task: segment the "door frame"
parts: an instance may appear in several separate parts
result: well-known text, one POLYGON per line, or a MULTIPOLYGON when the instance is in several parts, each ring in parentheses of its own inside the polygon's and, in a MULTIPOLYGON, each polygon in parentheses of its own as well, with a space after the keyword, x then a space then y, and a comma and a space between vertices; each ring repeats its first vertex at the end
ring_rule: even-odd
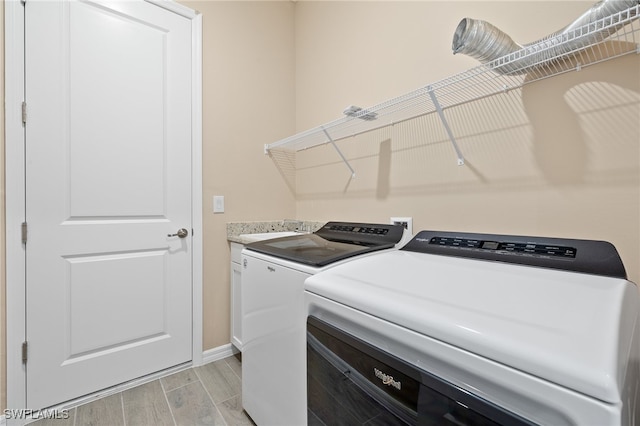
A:
MULTIPOLYGON (((22 123, 22 113, 21 106, 24 99, 24 46, 24 8, 21 0, 6 0, 4 4, 5 10, 4 34, 5 52, 5 193, 6 319, 7 409, 29 408, 26 404, 26 370, 22 362, 21 347, 26 335, 26 261, 21 228, 26 216, 25 205, 25 154, 24 149, 25 129, 22 123)), ((190 19, 192 23, 192 155, 192 229, 192 366, 202 365, 203 360, 203 318, 202 293, 203 275, 202 176, 202 14, 170 0, 143 0, 190 19)))

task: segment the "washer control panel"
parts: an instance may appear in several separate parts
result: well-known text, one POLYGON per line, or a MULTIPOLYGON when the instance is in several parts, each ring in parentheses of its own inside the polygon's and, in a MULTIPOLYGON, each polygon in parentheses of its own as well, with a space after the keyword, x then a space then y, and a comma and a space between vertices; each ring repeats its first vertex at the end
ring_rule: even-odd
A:
POLYGON ((314 233, 317 235, 328 240, 333 241, 364 245, 388 245, 392 246, 401 241, 404 233, 404 227, 401 225, 379 224, 356 223, 344 222, 329 222, 314 233))
POLYGON ((386 235, 389 231, 389 227, 381 227, 357 225, 329 225, 322 228, 330 231, 345 232, 350 233, 371 234, 382 235, 386 235))

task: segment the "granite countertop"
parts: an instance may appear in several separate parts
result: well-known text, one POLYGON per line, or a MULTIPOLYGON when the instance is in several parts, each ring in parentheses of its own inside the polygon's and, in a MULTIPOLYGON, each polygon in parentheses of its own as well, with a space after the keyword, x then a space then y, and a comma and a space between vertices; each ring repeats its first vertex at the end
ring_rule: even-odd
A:
POLYGON ((243 234, 251 234, 275 232, 297 231, 302 232, 314 232, 324 225, 326 222, 305 221, 303 220, 283 219, 285 220, 269 221, 243 222, 233 222, 227 223, 227 240, 231 242, 242 243, 246 243, 239 236, 243 234))

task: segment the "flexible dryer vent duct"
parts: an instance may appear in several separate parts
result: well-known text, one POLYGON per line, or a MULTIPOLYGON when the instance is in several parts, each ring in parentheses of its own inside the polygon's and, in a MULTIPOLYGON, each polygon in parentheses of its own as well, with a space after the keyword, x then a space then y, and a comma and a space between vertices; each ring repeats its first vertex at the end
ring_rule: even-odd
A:
MULTIPOLYGON (((464 53, 477 59, 482 63, 487 63, 511 53, 536 44, 563 34, 567 34, 576 29, 639 4, 640 0, 601 0, 569 25, 560 30, 534 42, 522 45, 515 42, 506 34, 488 22, 466 18, 461 21, 455 31, 452 44, 453 54, 464 53)), ((616 32, 622 25, 616 25, 591 33, 587 39, 583 37, 572 42, 563 43, 556 48, 547 50, 538 54, 528 55, 520 59, 510 62, 506 65, 494 68, 494 70, 504 74, 518 74, 527 72, 528 68, 536 65, 543 64, 550 59, 603 39, 616 32)))

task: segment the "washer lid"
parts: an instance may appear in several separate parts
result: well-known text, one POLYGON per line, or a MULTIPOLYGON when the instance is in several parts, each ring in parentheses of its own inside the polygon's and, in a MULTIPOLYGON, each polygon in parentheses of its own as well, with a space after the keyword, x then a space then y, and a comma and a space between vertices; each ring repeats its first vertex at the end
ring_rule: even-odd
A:
POLYGON ((393 243, 368 246, 347 243, 328 240, 315 234, 302 234, 293 236, 279 238, 251 243, 246 246, 247 250, 253 251, 302 264, 319 267, 334 263, 355 256, 375 251, 394 247, 393 243))
POLYGON ((554 383, 611 403, 619 402, 629 355, 633 336, 638 316, 638 290, 634 284, 624 279, 518 265, 405 251, 391 251, 360 258, 320 273, 307 279, 305 283, 306 290, 396 324, 554 383))
POLYGON ((399 225, 377 224, 367 224, 343 222, 329 222, 313 234, 302 234, 250 243, 245 247, 249 250, 269 255, 299 263, 318 267, 328 265, 354 256, 394 247, 402 238, 404 234, 404 228, 399 225))

